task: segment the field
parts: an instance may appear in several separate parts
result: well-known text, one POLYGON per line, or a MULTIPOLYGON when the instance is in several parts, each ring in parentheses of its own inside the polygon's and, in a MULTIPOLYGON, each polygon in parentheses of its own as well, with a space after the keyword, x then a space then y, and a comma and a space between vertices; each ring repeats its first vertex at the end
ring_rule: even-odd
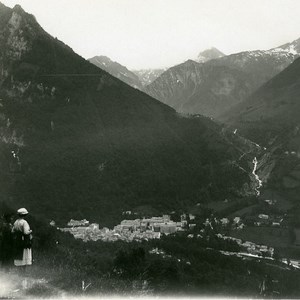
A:
POLYGON ((262 227, 246 227, 241 230, 232 230, 229 235, 244 240, 245 240, 254 242, 258 244, 262 244, 277 248, 278 247, 285 247, 292 246, 291 241, 292 243, 292 238, 290 233, 288 229, 284 228, 262 227))

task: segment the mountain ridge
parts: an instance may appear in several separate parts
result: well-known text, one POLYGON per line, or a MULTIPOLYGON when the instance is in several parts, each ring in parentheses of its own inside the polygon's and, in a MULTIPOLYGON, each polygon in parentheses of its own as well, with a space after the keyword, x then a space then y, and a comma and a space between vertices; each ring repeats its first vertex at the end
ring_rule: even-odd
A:
MULTIPOLYGON (((223 115, 234 106, 242 102, 261 85, 277 74, 294 61, 299 55, 287 50, 289 46, 285 44, 286 49, 277 48, 266 50, 246 51, 225 56, 202 63, 210 73, 199 77, 199 72, 195 72, 196 61, 194 64, 189 61, 171 68, 165 72, 153 82, 144 88, 145 92, 157 99, 169 105, 178 111, 191 114, 201 114, 221 120, 223 115), (217 68, 227 68, 227 73, 215 80, 218 76, 217 68), (177 80, 184 81, 183 87, 178 88, 176 83, 177 80)), ((197 65, 197 69, 202 68, 197 65)))
POLYGON ((280 121, 292 126, 296 125, 300 121, 298 111, 294 106, 297 107, 298 103, 295 98, 299 92, 300 57, 293 62, 293 63, 280 73, 271 79, 251 95, 247 101, 234 108, 229 114, 223 118, 227 118, 227 122, 237 124, 242 120, 256 123, 256 122, 260 123, 269 119, 276 118, 277 122, 274 122, 274 127, 281 127, 280 121), (239 115, 237 115, 237 111, 239 111, 239 115))
POLYGON ((226 66, 211 66, 207 64, 198 63, 192 60, 188 60, 182 64, 171 68, 163 74, 151 84, 143 90, 158 100, 164 99, 163 103, 166 103, 180 112, 187 113, 200 113, 209 117, 216 118, 220 113, 220 108, 226 105, 226 110, 240 101, 243 96, 249 93, 249 89, 247 79, 242 72, 226 66), (197 109, 200 101, 205 107, 197 109), (238 86, 243 88, 237 89, 238 86), (162 86, 163 92, 160 91, 162 86))
POLYGON ((129 85, 135 88, 139 88, 139 90, 142 86, 138 76, 133 72, 132 72, 122 65, 117 62, 113 61, 109 58, 106 56, 95 56, 93 57, 88 59, 88 62, 89 61, 98 67, 105 70, 113 76, 123 81, 129 85))
POLYGON ((3 10, 1 22, 1 41, 0 140, 1 146, 0 157, 1 199, 7 199, 15 205, 25 206, 36 215, 47 220, 53 219, 58 222, 64 222, 71 218, 87 218, 104 226, 111 226, 122 219, 122 211, 135 209, 143 205, 162 213, 193 205, 199 201, 209 201, 221 197, 238 197, 255 194, 255 185, 247 155, 243 161, 238 161, 242 150, 253 147, 241 140, 230 141, 236 137, 225 138, 221 127, 204 117, 187 118, 177 114, 172 108, 131 87, 80 57, 68 46, 40 30, 30 17, 17 15, 13 10, 3 10), (19 28, 11 31, 10 19, 18 20, 19 28), (30 21, 28 32, 22 26, 30 21), (238 168, 239 164, 243 165, 245 172, 238 168))

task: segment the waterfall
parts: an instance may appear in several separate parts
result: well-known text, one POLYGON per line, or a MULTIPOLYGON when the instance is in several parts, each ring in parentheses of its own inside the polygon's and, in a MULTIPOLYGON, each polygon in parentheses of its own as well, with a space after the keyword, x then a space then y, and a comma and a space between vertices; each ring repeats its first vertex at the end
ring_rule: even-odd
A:
POLYGON ((259 176, 256 174, 258 161, 256 157, 254 157, 253 161, 252 161, 254 165, 254 167, 252 171, 253 176, 254 174, 255 179, 257 182, 257 186, 255 187, 256 195, 259 196, 260 194, 259 188, 260 189, 262 185, 262 180, 260 180, 259 176))

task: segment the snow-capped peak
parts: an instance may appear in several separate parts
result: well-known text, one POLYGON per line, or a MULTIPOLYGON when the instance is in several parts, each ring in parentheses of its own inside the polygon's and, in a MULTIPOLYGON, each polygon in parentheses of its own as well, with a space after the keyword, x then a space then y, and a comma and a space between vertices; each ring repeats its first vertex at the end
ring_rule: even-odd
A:
POLYGON ((285 44, 275 48, 271 49, 270 50, 270 51, 277 52, 284 52, 289 53, 293 55, 298 56, 300 55, 300 38, 298 39, 293 41, 293 42, 285 44))

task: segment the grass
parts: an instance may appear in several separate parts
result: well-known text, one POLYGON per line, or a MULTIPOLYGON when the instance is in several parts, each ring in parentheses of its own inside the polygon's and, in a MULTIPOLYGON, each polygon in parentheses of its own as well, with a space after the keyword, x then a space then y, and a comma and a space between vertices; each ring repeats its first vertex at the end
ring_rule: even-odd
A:
POLYGON ((261 195, 260 198, 262 200, 276 200, 276 202, 274 205, 274 207, 284 212, 285 212, 292 208, 293 204, 289 201, 286 198, 275 191, 270 189, 265 189, 267 190, 263 190, 261 195))
POLYGON ((238 202, 236 201, 227 201, 229 202, 221 201, 217 201, 209 203, 208 202, 207 206, 210 210, 211 209, 216 212, 220 212, 231 207, 232 206, 238 202))
POLYGON ((287 247, 291 245, 291 239, 290 234, 288 229, 268 227, 248 227, 248 226, 241 230, 234 230, 230 232, 230 236, 231 236, 245 240, 254 242, 258 244, 262 244, 277 248, 278 247, 287 247))
POLYGON ((236 211, 229 216, 230 217, 237 217, 235 216, 241 217, 247 215, 247 214, 251 214, 253 209, 257 207, 259 207, 259 205, 257 204, 253 205, 252 205, 241 209, 236 211))
POLYGON ((238 199, 231 201, 216 201, 208 203, 206 207, 212 210, 220 216, 232 217, 237 216, 241 216, 247 213, 251 213, 252 212, 252 208, 257 206, 256 204, 256 200, 254 199, 249 198, 247 199, 238 199))
POLYGON ((289 247, 281 247, 277 248, 278 251, 280 255, 280 257, 293 259, 297 259, 300 260, 300 247, 295 246, 291 246, 289 247))

